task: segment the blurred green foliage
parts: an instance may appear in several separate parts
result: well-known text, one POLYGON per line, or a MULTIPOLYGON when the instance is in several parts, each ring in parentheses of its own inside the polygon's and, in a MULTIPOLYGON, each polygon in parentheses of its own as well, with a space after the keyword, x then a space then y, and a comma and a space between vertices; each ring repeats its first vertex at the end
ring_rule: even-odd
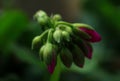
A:
MULTIPOLYGON (((47 81, 50 79, 50 75, 47 71, 47 69, 45 65, 40 60, 37 52, 31 50, 31 42, 34 36, 38 35, 41 33, 41 29, 39 25, 34 21, 33 20, 31 16, 29 19, 28 15, 34 12, 30 12, 26 13, 23 8, 23 10, 18 8, 14 9, 15 1, 16 0, 10 0, 8 3, 8 0, 1 0, 0 3, 3 6, 0 6, 0 81, 47 81)), ((62 69, 61 68, 62 73, 60 75, 60 81, 112 81, 120 81, 120 29, 120 11, 119 7, 120 5, 120 1, 118 0, 83 0, 85 1, 84 6, 84 13, 82 18, 79 18, 81 22, 83 22, 91 25, 95 27, 95 28, 102 36, 102 42, 101 42, 97 44, 93 44, 94 48, 94 50, 93 59, 91 60, 86 59, 86 63, 84 67, 84 68, 81 69, 73 65, 70 69, 65 68, 64 65, 61 65, 62 69)), ((52 80, 56 79, 54 78, 56 77, 51 77, 52 80)), ((57 71, 56 74, 58 73, 57 71)))
POLYGON ((26 26, 28 23, 28 18, 27 17, 23 12, 15 10, 11 10, 9 11, 3 11, 5 12, 1 13, 0 18, 0 37, 1 41, 0 39, 0 45, 2 48, 9 44, 11 42, 16 40, 20 35, 21 34, 23 34, 21 33, 27 29, 27 26, 26 26))

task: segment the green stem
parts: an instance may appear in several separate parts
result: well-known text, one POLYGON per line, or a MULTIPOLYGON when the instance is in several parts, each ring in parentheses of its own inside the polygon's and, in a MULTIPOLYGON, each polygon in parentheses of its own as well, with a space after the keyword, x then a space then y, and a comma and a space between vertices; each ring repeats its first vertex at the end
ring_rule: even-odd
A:
POLYGON ((61 24, 61 25, 65 25, 69 26, 73 28, 73 25, 72 27, 71 23, 66 22, 62 21, 60 21, 56 23, 55 26, 56 27, 61 24))
POLYGON ((45 31, 40 35, 41 39, 49 30, 49 29, 45 31))
POLYGON ((49 29, 47 40, 47 43, 50 43, 52 40, 52 33, 53 29, 51 29, 53 28, 49 29))
POLYGON ((60 77, 61 70, 62 70, 61 66, 61 62, 59 57, 58 55, 57 65, 54 72, 51 76, 50 81, 59 81, 60 77))

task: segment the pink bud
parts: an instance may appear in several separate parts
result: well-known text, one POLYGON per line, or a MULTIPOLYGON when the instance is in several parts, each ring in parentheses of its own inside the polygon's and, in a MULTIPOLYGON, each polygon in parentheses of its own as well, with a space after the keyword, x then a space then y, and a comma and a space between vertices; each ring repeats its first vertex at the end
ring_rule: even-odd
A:
POLYGON ((53 58, 51 62, 51 64, 47 65, 48 71, 52 74, 54 71, 56 65, 56 61, 54 55, 53 58))
POLYGON ((86 42, 86 47, 88 51, 88 54, 85 56, 90 59, 92 58, 92 54, 93 50, 91 44, 87 43, 86 42))
POLYGON ((90 38, 88 41, 93 42, 97 42, 101 41, 101 36, 94 30, 83 27, 80 27, 80 30, 85 32, 89 35, 91 36, 91 40, 90 38))

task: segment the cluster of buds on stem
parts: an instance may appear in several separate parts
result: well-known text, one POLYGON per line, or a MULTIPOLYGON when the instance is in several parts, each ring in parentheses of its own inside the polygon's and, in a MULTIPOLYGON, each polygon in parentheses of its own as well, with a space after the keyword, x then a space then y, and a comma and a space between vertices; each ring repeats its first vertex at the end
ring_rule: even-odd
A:
POLYGON ((62 22, 62 17, 58 14, 53 15, 49 17, 44 11, 41 10, 37 12, 34 17, 41 26, 43 30, 42 34, 39 34, 41 35, 35 37, 32 42, 32 49, 35 49, 36 46, 39 46, 39 53, 41 60, 42 61, 46 64, 50 73, 53 73, 56 65, 57 63, 57 57, 59 56, 63 64, 68 68, 70 68, 73 62, 76 66, 81 67, 83 67, 85 59, 86 56, 89 59, 93 58, 92 57, 93 47, 92 49, 91 43, 98 42, 101 40, 101 36, 89 25, 81 23, 70 23, 63 21, 62 22))

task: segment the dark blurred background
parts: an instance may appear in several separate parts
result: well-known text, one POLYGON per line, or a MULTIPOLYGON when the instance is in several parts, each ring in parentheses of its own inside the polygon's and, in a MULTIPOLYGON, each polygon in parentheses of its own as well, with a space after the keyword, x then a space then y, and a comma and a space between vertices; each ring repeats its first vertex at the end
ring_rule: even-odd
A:
POLYGON ((94 59, 90 60, 86 59, 86 62, 84 68, 79 68, 73 65, 70 69, 66 69, 63 65, 59 81, 120 81, 120 0, 0 0, 0 81, 49 81, 51 76, 48 72, 46 66, 40 61, 38 53, 31 50, 31 42, 33 38, 41 33, 40 26, 33 20, 33 16, 35 12, 41 9, 45 11, 50 15, 51 14, 59 13, 63 16, 63 20, 65 20, 69 22, 80 22, 84 23, 89 24, 94 27, 96 31, 100 33, 102 37, 102 42, 93 44, 94 49, 93 58, 94 59))

